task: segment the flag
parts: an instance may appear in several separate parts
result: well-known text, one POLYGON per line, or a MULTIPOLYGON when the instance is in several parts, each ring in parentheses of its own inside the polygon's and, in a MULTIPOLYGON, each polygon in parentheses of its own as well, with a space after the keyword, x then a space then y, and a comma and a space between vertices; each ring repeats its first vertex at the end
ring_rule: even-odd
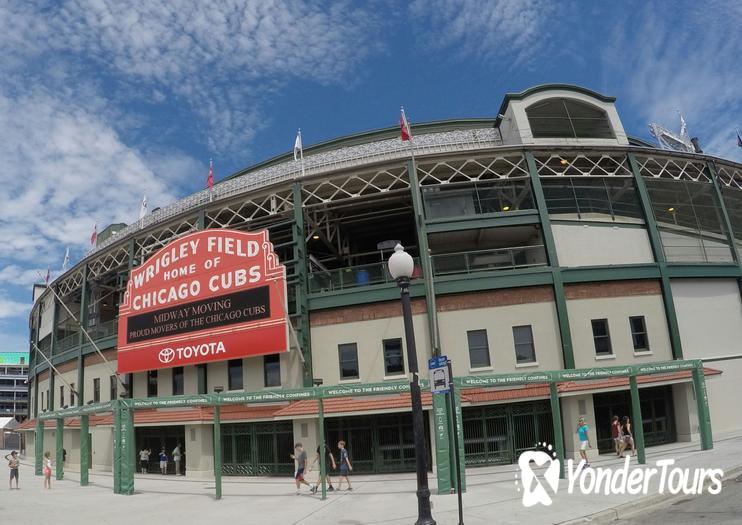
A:
POLYGON ((210 165, 209 172, 207 178, 207 188, 212 188, 214 184, 213 159, 210 159, 210 165))
POLYGON ((401 108, 400 121, 400 137, 402 141, 411 141, 411 134, 409 125, 403 108, 401 108))
POLYGON ((293 151, 294 160, 303 159, 303 149, 301 135, 301 131, 299 128, 295 141, 293 151))
POLYGON ((742 136, 740 136, 739 130, 736 130, 737 139, 737 143, 738 147, 742 148, 742 136))
POLYGON ((685 120, 680 112, 678 112, 680 119, 681 124, 680 131, 680 137, 686 140, 688 139, 688 135, 687 124, 685 120))
POLYGON ((50 270, 48 267, 47 272, 45 278, 45 284, 48 286, 50 279, 50 270))
POLYGON ((139 219, 141 219, 146 215, 147 211, 147 204, 148 206, 147 199, 146 195, 145 193, 141 202, 139 214, 139 219))
POLYGON ((90 238, 90 242, 92 246, 95 246, 97 241, 97 222, 94 226, 94 229, 92 233, 90 238))
POLYGON ((69 247, 67 247, 63 261, 62 266, 62 271, 64 272, 68 269, 69 261, 69 247))

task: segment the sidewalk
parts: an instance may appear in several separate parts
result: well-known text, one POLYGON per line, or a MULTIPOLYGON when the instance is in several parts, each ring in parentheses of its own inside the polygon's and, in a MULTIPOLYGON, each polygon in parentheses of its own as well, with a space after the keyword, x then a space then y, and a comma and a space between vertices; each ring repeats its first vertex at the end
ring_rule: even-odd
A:
MULTIPOLYGON (((416 518, 415 474, 364 476, 353 476, 353 492, 329 493, 326 502, 306 491, 297 497, 291 478, 223 478, 223 500, 215 501, 213 481, 150 474, 135 476, 136 495, 119 497, 112 493, 111 473, 90 473, 90 487, 80 487, 78 472, 67 472, 62 482, 52 481, 53 490, 42 491, 42 478, 33 476, 32 465, 23 465, 20 473, 22 490, 9 492, 5 483, 0 485, 0 514, 7 523, 74 525, 100 523, 128 525, 163 524, 208 520, 212 523, 238 518, 249 523, 307 525, 413 524, 416 518)), ((568 494, 563 480, 551 506, 524 508, 516 484, 517 465, 470 469, 466 472, 468 492, 463 496, 465 524, 470 525, 530 523, 535 524, 554 524, 580 520, 592 516, 604 520, 616 514, 613 509, 640 509, 664 498, 656 494, 647 496, 619 495, 615 496, 568 494)), ((742 467, 742 433, 715 436, 714 450, 702 452, 698 443, 666 445, 647 449, 647 466, 653 466, 657 460, 673 458, 681 468, 722 468, 728 475, 742 467)), ((433 495, 433 517, 441 525, 457 524, 456 496, 433 495)), ((622 467, 619 458, 607 455, 593 463, 593 467, 622 467)), ((431 488, 435 488, 435 478, 430 475, 431 488)))

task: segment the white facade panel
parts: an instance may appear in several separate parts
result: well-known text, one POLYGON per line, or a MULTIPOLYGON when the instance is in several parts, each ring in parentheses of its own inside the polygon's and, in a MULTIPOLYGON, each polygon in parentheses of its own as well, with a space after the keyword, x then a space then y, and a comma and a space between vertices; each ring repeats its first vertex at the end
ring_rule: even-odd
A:
POLYGON ((644 228, 630 227, 623 227, 616 225, 576 224, 551 224, 560 265, 568 267, 652 263, 654 259, 648 235, 644 228))

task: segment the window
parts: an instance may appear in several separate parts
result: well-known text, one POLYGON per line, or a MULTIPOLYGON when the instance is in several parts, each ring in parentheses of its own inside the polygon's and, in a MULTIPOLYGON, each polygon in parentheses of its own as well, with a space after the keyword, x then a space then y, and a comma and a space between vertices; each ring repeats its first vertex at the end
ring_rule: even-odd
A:
POLYGON ((467 331, 467 335, 469 350, 470 366, 472 369, 477 368, 483 368, 491 366, 489 350, 486 330, 473 330, 467 331))
POLYGON ((357 349, 357 343, 338 344, 338 349, 340 373, 340 379, 345 380, 360 379, 357 349))
POLYGON ((183 395, 184 391, 184 370, 182 366, 180 367, 176 367, 172 369, 172 395, 183 395))
POLYGON ((59 389, 59 401, 60 407, 63 407, 64 405, 64 386, 60 386, 59 389))
POLYGON ((133 373, 128 373, 124 378, 123 382, 125 386, 125 391, 121 393, 123 398, 133 398, 133 373))
POLYGON ((243 389, 243 364, 242 359, 234 359, 228 361, 228 390, 239 390, 243 389))
POLYGON ((75 404, 75 383, 70 383, 70 406, 74 406, 75 404))
POLYGON ((596 355, 601 356, 612 355, 612 349, 608 324, 607 319, 595 319, 591 321, 596 355))
POLYGON ((280 354, 273 354, 263 356, 264 380, 264 386, 269 387, 281 386, 280 367, 280 354))
POLYGON ((524 325, 512 327, 516 359, 516 363, 520 364, 527 363, 535 363, 536 361, 535 350, 532 329, 531 325, 524 325))
POLYGON ((203 363, 196 366, 198 394, 206 394, 208 390, 207 377, 207 364, 203 363))
POLYGON ((446 186, 436 186, 423 189, 423 197, 426 215, 429 219, 477 215, 531 209, 535 207, 532 195, 530 181, 525 177, 520 179, 516 178, 510 178, 496 181, 478 182, 471 184, 453 184, 446 186))
MULTIPOLYGON (((562 219, 573 219, 628 222, 636 223, 643 222, 641 211, 633 180, 628 177, 582 177, 565 176, 561 177, 545 177, 542 182, 547 208, 551 216, 562 219)), ((559 170, 563 168, 557 165, 552 169, 559 170)), ((566 168, 568 176, 572 168, 566 168)), ((608 165, 607 170, 612 168, 608 165)))
POLYGON ((94 378, 93 381, 93 401, 97 403, 98 402, 100 402, 100 378, 94 378))
POLYGON ((385 376, 391 376, 402 375, 405 373, 404 360, 402 346, 402 340, 398 337, 397 339, 383 340, 383 348, 385 371, 385 376))
POLYGON ((631 316, 629 320, 632 337, 634 351, 643 352, 649 351, 649 346, 645 320, 644 316, 631 316))
POLYGON ((156 397, 158 393, 158 370, 151 370, 147 372, 147 397, 156 397))
POLYGON ((118 391, 118 386, 117 379, 116 375, 112 375, 109 377, 110 399, 112 401, 117 399, 118 394, 117 389, 118 391))
POLYGON ((551 98, 533 104, 526 109, 527 116, 533 137, 538 138, 560 137, 567 138, 601 138, 608 139, 615 138, 611 125, 606 112, 596 106, 572 99, 562 98, 551 98))

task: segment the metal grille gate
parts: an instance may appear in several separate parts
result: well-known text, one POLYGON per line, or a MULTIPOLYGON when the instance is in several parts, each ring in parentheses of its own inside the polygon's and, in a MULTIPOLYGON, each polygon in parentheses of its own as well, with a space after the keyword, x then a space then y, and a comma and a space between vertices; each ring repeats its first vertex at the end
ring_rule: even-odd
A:
POLYGON ((231 424, 223 424, 221 438, 222 444, 223 464, 222 471, 223 475, 242 475, 259 476, 293 474, 294 470, 294 461, 289 457, 293 452, 293 426, 291 421, 277 421, 273 422, 231 424))
POLYGON ((466 465, 477 466, 514 463, 522 451, 534 449, 537 442, 554 443, 553 421, 549 401, 533 402, 475 407, 467 407, 462 409, 463 421, 465 456, 466 465))

